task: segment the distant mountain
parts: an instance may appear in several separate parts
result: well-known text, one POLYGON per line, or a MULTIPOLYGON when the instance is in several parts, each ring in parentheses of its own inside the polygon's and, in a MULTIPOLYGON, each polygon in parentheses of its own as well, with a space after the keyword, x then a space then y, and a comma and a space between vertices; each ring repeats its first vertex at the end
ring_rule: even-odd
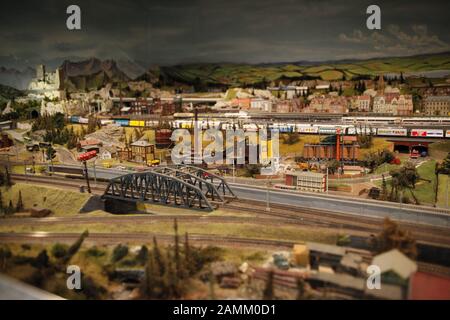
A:
POLYGON ((124 72, 129 78, 134 79, 143 74, 146 70, 144 66, 145 64, 141 62, 137 61, 127 60, 118 60, 117 63, 118 68, 124 72))
POLYGON ((10 68, 0 67, 0 84, 8 86, 21 90, 25 90, 28 86, 28 85, 31 80, 35 75, 35 71, 31 68, 28 67, 22 71, 18 70, 14 68, 10 68))
POLYGON ((117 63, 113 60, 105 60, 103 61, 96 58, 92 58, 87 60, 76 62, 64 61, 60 68, 62 71, 62 78, 66 88, 70 91, 99 89, 108 83, 115 82, 129 81, 130 79, 123 71, 118 68, 117 63))
POLYGON ((110 78, 121 78, 125 80, 130 79, 123 71, 118 68, 117 63, 113 60, 101 60, 96 58, 92 58, 87 60, 76 62, 72 62, 67 60, 59 67, 62 71, 63 77, 87 76, 89 75, 96 74, 102 71, 110 78))
POLYGON ((12 87, 0 84, 0 105, 4 104, 6 102, 15 98, 23 95, 23 92, 12 87))
POLYGON ((135 80, 140 81, 145 81, 153 84, 159 82, 160 78, 161 75, 164 74, 164 71, 160 70, 164 67, 155 66, 153 66, 151 67, 139 76, 135 78, 135 80))

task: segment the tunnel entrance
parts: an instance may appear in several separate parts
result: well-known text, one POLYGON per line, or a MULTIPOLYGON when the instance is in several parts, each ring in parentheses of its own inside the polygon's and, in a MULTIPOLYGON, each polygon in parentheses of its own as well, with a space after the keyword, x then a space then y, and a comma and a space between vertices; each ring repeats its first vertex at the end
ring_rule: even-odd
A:
POLYGON ((428 142, 419 142, 421 143, 414 141, 396 141, 394 144, 394 151, 398 151, 397 152, 406 154, 410 153, 414 150, 416 150, 421 155, 424 151, 427 155, 428 153, 428 142))
POLYGON ((409 146, 401 145, 395 145, 394 147, 394 151, 396 151, 400 153, 406 153, 404 154, 410 153, 410 151, 409 146))
POLYGON ((420 145, 413 145, 415 146, 411 146, 411 151, 412 151, 416 150, 421 156, 423 154, 428 155, 428 146, 420 145))
POLYGON ((32 110, 31 113, 31 118, 34 119, 38 118, 39 116, 39 112, 36 110, 32 110))

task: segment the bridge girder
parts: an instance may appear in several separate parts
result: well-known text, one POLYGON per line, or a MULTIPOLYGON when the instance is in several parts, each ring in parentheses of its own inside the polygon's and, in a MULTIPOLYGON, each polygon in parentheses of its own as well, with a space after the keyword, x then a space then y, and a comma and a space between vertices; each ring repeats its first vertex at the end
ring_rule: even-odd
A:
POLYGON ((219 176, 201 168, 194 166, 181 164, 179 165, 173 165, 167 167, 173 167, 177 169, 194 175, 203 179, 204 180, 209 182, 216 186, 217 190, 222 192, 223 195, 227 195, 236 198, 234 193, 228 184, 223 177, 219 176))
POLYGON ((181 206, 190 208, 197 207, 197 208, 213 210, 210 200, 224 202, 224 196, 229 195, 236 197, 224 179, 199 168, 188 166, 171 166, 169 167, 157 167, 148 171, 128 174, 111 179, 102 198, 107 199, 140 202, 147 202, 181 206))
POLYGON ((224 201, 223 195, 220 194, 216 187, 213 183, 202 178, 196 175, 171 167, 159 167, 152 170, 153 171, 159 172, 167 175, 174 176, 192 185, 196 186, 204 193, 207 198, 210 197, 213 201, 217 200, 224 201))

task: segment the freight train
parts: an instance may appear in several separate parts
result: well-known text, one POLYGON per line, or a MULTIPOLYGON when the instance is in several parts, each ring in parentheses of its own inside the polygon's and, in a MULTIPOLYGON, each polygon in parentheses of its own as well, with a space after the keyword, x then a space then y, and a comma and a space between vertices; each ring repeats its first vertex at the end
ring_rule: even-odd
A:
MULTIPOLYGON (((214 128, 224 130, 228 130, 243 129, 247 131, 256 131, 264 127, 277 130, 281 133, 323 134, 325 135, 336 134, 339 129, 340 134, 346 135, 369 134, 376 136, 393 137, 444 138, 450 138, 450 129, 424 128, 405 128, 400 125, 394 126, 384 126, 380 127, 381 123, 379 125, 347 124, 338 125, 328 124, 288 123, 272 122, 267 125, 262 123, 249 123, 247 119, 238 122, 227 120, 201 119, 198 126, 204 129, 214 128)), ((100 119, 101 125, 106 125, 114 123, 123 127, 140 127, 157 128, 160 123, 158 120, 132 120, 124 118, 122 119, 100 119)), ((176 119, 165 121, 173 129, 192 129, 194 126, 192 118, 188 119, 176 119)), ((88 119, 77 116, 71 116, 68 121, 72 123, 84 124, 88 124, 88 119)), ((417 122, 416 126, 421 127, 417 122)))

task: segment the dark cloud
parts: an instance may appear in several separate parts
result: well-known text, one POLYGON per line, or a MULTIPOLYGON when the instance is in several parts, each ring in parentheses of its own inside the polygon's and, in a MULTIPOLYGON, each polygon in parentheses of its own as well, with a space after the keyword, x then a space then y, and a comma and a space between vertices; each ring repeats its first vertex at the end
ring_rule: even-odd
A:
POLYGON ((168 1, 126 0, 93 1, 81 0, 51 0, 29 1, 3 1, 0 13, 0 64, 49 62, 55 63, 69 57, 81 58, 94 57, 141 61, 145 64, 170 64, 194 62, 268 62, 314 60, 326 60, 425 53, 449 50, 450 36, 448 20, 450 2, 445 0, 412 1, 408 0, 386 1, 376 1, 382 11, 382 31, 371 31, 366 29, 366 9, 373 1, 359 0, 314 1, 288 0, 172 0, 168 1), (71 4, 80 5, 82 12, 82 31, 70 31, 66 29, 66 7, 71 4))

